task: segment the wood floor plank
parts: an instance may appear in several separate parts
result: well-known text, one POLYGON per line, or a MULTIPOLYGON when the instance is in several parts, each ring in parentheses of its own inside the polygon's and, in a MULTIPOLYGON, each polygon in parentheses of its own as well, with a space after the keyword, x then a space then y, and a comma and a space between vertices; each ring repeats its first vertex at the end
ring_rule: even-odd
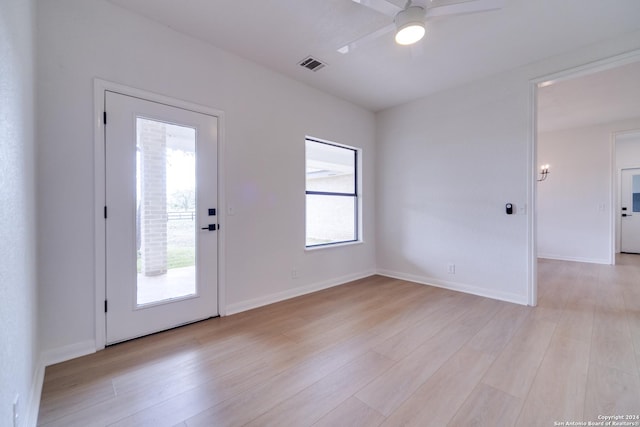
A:
POLYGON ((556 330, 556 334, 588 342, 591 340, 593 328, 596 299, 597 282, 585 280, 578 283, 570 283, 569 298, 564 307, 564 311, 560 317, 556 330))
POLYGON ((294 346, 272 354, 262 352, 254 364, 248 366, 244 365, 224 376, 202 384, 120 420, 112 425, 120 427, 131 426, 142 426, 157 427, 170 426, 179 420, 188 419, 220 403, 260 385, 298 363, 307 357, 307 353, 298 351, 294 346))
POLYGON ((464 403, 448 426, 455 427, 461 426, 472 427, 476 426, 510 427, 517 425, 516 422, 523 403, 522 399, 517 398, 487 385, 480 383, 474 390, 464 403))
POLYGON ((452 293, 437 300, 437 304, 430 304, 428 308, 423 310, 424 318, 389 338, 373 349, 379 353, 397 361, 401 360, 423 344, 427 340, 440 331, 445 327, 463 316, 465 313, 459 310, 460 304, 465 304, 465 299, 469 304, 474 297, 469 295, 455 294, 452 293))
POLYGON ((562 316, 566 304, 569 299, 571 290, 569 285, 570 279, 563 277, 557 277, 547 283, 543 286, 539 288, 538 304, 533 314, 536 319, 554 323, 558 323, 562 316))
POLYGON ((329 374, 361 356, 378 342, 376 334, 368 333, 356 337, 316 355, 270 379, 262 384, 221 403, 186 420, 188 427, 217 425, 234 426, 243 425, 250 421, 329 374))
MULTIPOLYGON (((626 310, 627 320, 631 337, 631 342, 635 352, 640 354, 640 310, 630 308, 626 310)), ((640 302, 635 306, 640 308, 640 302)))
POLYGON ((599 286, 597 294, 598 298, 595 310, 591 357, 593 362, 631 373, 636 371, 635 354, 625 308, 624 293, 618 283, 607 287, 599 286))
POLYGON ((501 353, 510 340, 517 332, 533 310, 531 309, 514 304, 504 304, 496 314, 485 327, 480 330, 469 343, 470 347, 482 352, 495 356, 501 353))
MULTIPOLYGON (((120 372, 133 371, 142 363, 150 363, 163 360, 168 357, 172 358, 179 354, 194 352, 199 349, 200 345, 194 337, 188 333, 183 336, 176 336, 177 332, 173 331, 167 331, 164 341, 162 334, 146 337, 142 340, 135 340, 107 348, 102 351, 84 357, 80 368, 77 363, 66 362, 48 367, 46 373, 43 389, 44 394, 50 393, 59 394, 64 391, 71 391, 73 387, 95 381, 96 377, 100 377, 115 371, 120 372)), ((187 326, 187 331, 193 331, 193 326, 187 326)))
MULTIPOLYGON (((317 322, 321 322, 338 318, 343 315, 351 318, 357 313, 365 312, 368 308, 385 305, 385 296, 394 291, 400 291, 401 295, 412 293, 425 295, 432 290, 422 289, 419 285, 380 276, 373 276, 365 282, 358 281, 338 287, 327 289, 311 295, 320 298, 320 302, 308 303, 303 304, 304 310, 299 310, 300 304, 292 309, 297 309, 301 318, 308 320, 296 326, 304 328, 317 322), (353 287, 356 283, 362 283, 359 287, 353 287)), ((278 311, 290 316, 291 309, 284 310, 278 309, 278 311)), ((291 335, 296 332, 289 330, 281 332, 291 335)))
POLYGON ((152 406, 148 406, 133 414, 120 419, 107 425, 115 427, 143 427, 162 427, 175 425, 178 421, 182 424, 182 420, 187 419, 205 410, 218 403, 231 398, 267 380, 274 375, 269 364, 257 363, 246 368, 246 372, 238 375, 235 372, 221 378, 215 379, 171 397, 152 406))
POLYGON ((638 374, 629 373, 613 368, 595 363, 592 363, 589 370, 587 389, 584 413, 584 420, 597 420, 598 415, 607 414, 611 414, 640 415, 640 380, 638 374))
POLYGON ((399 426, 440 427, 448 424, 473 390, 494 360, 492 356, 479 352, 468 347, 464 347, 454 355, 426 382, 413 393, 408 400, 392 413, 382 425, 387 426, 399 426))
MULTIPOLYGON (((250 368, 260 363, 261 358, 268 358, 271 353, 276 353, 280 351, 289 352, 295 348, 295 344, 285 337, 277 337, 271 343, 271 351, 265 347, 259 352, 252 351, 230 354, 224 359, 218 360, 215 369, 211 368, 207 360, 186 372, 177 370, 168 375, 156 375, 148 376, 139 386, 135 380, 121 386, 120 393, 108 400, 99 403, 88 401, 82 409, 70 413, 63 417, 52 420, 41 420, 42 424, 48 426, 83 426, 89 419, 99 425, 108 425, 116 422, 121 419, 145 410, 213 379, 222 377, 248 364, 250 368)), ((231 383, 243 382, 231 376, 231 383)), ((225 377, 224 384, 228 383, 225 377)))
POLYGON ((113 376, 114 389, 119 396, 123 397, 140 392, 145 389, 150 388, 156 389, 164 387, 171 387, 175 392, 186 387, 198 385, 205 380, 220 377, 242 366, 247 366, 285 350, 290 351, 298 347, 295 342, 282 335, 262 335, 255 338, 250 346, 231 347, 228 351, 221 351, 217 353, 208 351, 198 352, 197 357, 176 361, 169 361, 165 363, 152 365, 139 370, 139 372, 113 376), (180 366, 179 370, 170 368, 180 366), (202 375, 206 372, 206 377, 202 375), (181 387, 176 387, 177 383, 181 387))
MULTIPOLYGON (((429 311, 428 308, 431 305, 437 305, 441 298, 443 293, 450 294, 455 294, 455 292, 436 289, 434 293, 433 288, 427 287, 429 291, 423 295, 427 298, 417 298, 406 300, 403 305, 394 307, 392 311, 381 317, 375 313, 373 317, 364 316, 360 324, 377 333, 382 342, 423 320, 429 311)), ((422 284, 417 286, 425 287, 422 284)))
POLYGON ((406 307, 406 304, 412 302, 421 295, 425 295, 424 289, 422 289, 418 286, 406 287, 401 297, 390 302, 386 293, 377 294, 375 298, 370 298, 364 303, 349 306, 340 311, 331 310, 322 318, 301 324, 296 327, 282 332, 287 336, 300 342, 308 340, 308 337, 317 337, 330 331, 335 328, 343 328, 349 325, 356 325, 362 322, 363 312, 368 316, 374 316, 380 311, 388 311, 395 307, 406 307))
POLYGON ((313 424, 313 427, 376 427, 383 423, 385 419, 383 415, 373 409, 355 397, 350 397, 328 414, 323 417, 317 422, 313 424))
POLYGON ((640 310, 640 256, 620 255, 615 266, 548 260, 540 260, 538 273, 540 302, 539 307, 525 307, 380 276, 374 276, 231 316, 212 319, 117 345, 85 357, 46 368, 38 426, 117 426, 184 427, 196 425, 274 425, 359 426, 436 425, 441 426, 552 425, 557 417, 582 417, 586 422, 601 413, 640 412, 640 310))
POLYGON ((284 401, 246 425, 250 427, 278 427, 286 425, 305 426, 310 426, 337 407, 374 378, 388 369, 394 363, 389 359, 374 352, 369 352, 357 359, 323 378, 292 397, 284 401))
MULTIPOLYGON (((90 412, 95 409, 89 409, 95 405, 99 407, 110 407, 117 399, 113 385, 113 377, 117 373, 135 372, 135 364, 152 365, 166 358, 170 358, 174 360, 180 360, 184 355, 184 347, 180 345, 173 346, 167 342, 160 348, 154 345, 157 338, 150 336, 151 348, 159 351, 157 354, 151 353, 146 359, 134 348, 132 352, 123 354, 116 352, 111 348, 104 351, 114 356, 111 361, 107 358, 96 360, 93 354, 82 359, 89 364, 85 372, 79 372, 73 367, 56 370, 58 380, 51 380, 45 387, 54 389, 43 392, 41 407, 46 408, 52 403, 56 406, 56 401, 62 399, 69 405, 65 411, 45 411, 40 416, 40 424, 47 424, 60 419, 65 420, 75 412, 90 412), (107 391, 110 386, 113 394, 109 399, 99 398, 101 399, 91 398, 89 394, 83 392, 86 385, 94 384, 102 382, 107 391), (166 350, 171 347, 173 352, 166 350)), ((152 395, 161 395, 162 391, 156 390, 152 395)), ((188 348, 192 351, 198 347, 189 345, 188 348)), ((64 425, 64 421, 60 421, 59 425, 64 425)), ((125 346, 129 349, 133 346, 125 346)))
POLYGON ((497 306, 493 301, 477 298, 476 303, 471 306, 458 321, 453 322, 445 329, 436 334, 404 359, 356 394, 359 399, 387 417, 407 399, 445 363, 486 324, 495 313, 497 306))
POLYGON ((485 384, 492 386, 516 397, 525 398, 533 382, 557 324, 544 320, 538 320, 533 317, 529 317, 520 329, 501 353, 483 380, 485 384))
MULTIPOLYGON (((404 298, 391 300, 387 297, 387 303, 381 303, 376 307, 368 310, 353 309, 358 313, 356 316, 345 319, 334 327, 321 331, 299 335, 295 338, 300 344, 317 348, 326 348, 342 341, 364 333, 378 334, 381 341, 385 339, 420 319, 423 314, 417 309, 422 303, 422 298, 404 298)), ((414 284, 411 290, 425 292, 425 295, 431 294, 429 290, 423 290, 423 286, 414 284)))
POLYGON ((578 421, 583 420, 583 409, 586 390, 588 368, 589 364, 589 351, 590 343, 584 341, 571 338, 556 333, 551 342, 542 362, 523 406, 517 425, 538 426, 549 426, 549 420, 574 420, 578 421))
POLYGON ((39 419, 44 423, 61 418, 71 412, 75 412, 92 405, 113 399, 116 395, 111 378, 103 377, 87 384, 83 383, 78 385, 71 390, 60 390, 56 393, 51 392, 43 393, 39 414, 39 419))
POLYGON ((636 284, 640 282, 640 269, 637 275, 637 280, 635 284, 630 286, 626 286, 623 290, 626 316, 631 336, 632 344, 636 353, 640 353, 640 310, 638 309, 640 306, 640 285, 636 284))

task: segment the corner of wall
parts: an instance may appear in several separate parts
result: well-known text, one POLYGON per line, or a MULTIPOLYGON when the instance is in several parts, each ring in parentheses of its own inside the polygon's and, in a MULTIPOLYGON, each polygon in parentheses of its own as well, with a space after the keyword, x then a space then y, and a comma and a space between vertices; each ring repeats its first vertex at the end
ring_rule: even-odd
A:
POLYGON ((42 353, 42 360, 44 367, 49 366, 76 358, 91 354, 96 352, 96 344, 95 340, 89 340, 80 342, 47 350, 42 353))
POLYGON ((25 426, 37 426, 42 392, 46 367, 42 354, 38 359, 36 369, 34 373, 25 415, 25 426))

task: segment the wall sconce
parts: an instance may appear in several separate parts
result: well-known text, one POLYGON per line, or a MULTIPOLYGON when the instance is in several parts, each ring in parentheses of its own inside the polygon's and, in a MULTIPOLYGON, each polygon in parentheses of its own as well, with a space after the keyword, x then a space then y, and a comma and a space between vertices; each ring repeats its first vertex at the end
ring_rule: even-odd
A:
POLYGON ((547 177, 547 176, 549 173, 549 165, 547 164, 541 166, 540 178, 536 180, 539 181, 537 182, 544 181, 547 177))

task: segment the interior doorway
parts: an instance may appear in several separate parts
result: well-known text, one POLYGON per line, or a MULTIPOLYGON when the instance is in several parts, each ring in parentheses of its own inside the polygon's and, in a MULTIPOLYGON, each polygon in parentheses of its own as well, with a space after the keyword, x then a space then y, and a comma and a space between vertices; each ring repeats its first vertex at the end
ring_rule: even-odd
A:
POLYGON ((636 82, 640 79, 640 61, 548 83, 538 89, 538 162, 551 165, 548 179, 537 184, 538 204, 538 256, 542 258, 603 264, 613 264, 616 252, 614 248, 615 236, 611 223, 619 208, 613 204, 615 194, 615 149, 611 146, 614 133, 640 125, 640 104, 636 100, 640 93, 640 89, 636 82))
POLYGON ((534 106, 532 133, 531 166, 532 171, 530 200, 534 207, 531 228, 532 241, 530 249, 531 282, 530 299, 534 304, 537 297, 537 259, 544 258, 614 265, 616 250, 616 230, 614 223, 616 217, 614 168, 615 170, 613 135, 616 131, 633 128, 634 119, 640 121, 640 88, 637 84, 640 73, 640 51, 634 51, 534 80, 531 87, 534 106), (549 164, 548 178, 540 183, 540 166, 549 164), (572 98, 563 96, 563 88, 573 92, 572 98), (590 139, 593 147, 585 147, 584 142, 590 139), (545 92, 553 94, 545 98, 545 92), (579 128, 582 132, 571 132, 579 128))
POLYGON ((640 128, 632 131, 619 132, 614 135, 615 161, 615 175, 616 217, 614 223, 616 239, 616 253, 640 253, 640 128))

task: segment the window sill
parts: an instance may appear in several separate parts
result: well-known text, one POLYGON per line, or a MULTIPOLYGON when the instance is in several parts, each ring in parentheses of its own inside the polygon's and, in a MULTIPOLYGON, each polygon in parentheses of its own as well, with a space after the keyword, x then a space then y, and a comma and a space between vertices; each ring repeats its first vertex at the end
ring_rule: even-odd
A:
POLYGON ((355 241, 346 242, 331 244, 308 247, 305 247, 305 251, 309 251, 309 252, 313 251, 343 247, 363 244, 365 242, 362 240, 359 240, 355 241))

